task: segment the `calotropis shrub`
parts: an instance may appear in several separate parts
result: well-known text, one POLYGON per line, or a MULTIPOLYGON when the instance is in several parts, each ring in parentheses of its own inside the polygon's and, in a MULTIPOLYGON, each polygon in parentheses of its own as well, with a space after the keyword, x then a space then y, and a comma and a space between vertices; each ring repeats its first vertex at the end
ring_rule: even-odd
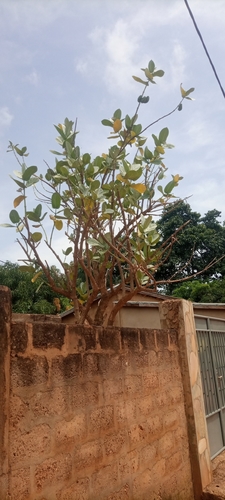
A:
POLYGON ((165 149, 173 147, 167 142, 169 131, 167 127, 161 129, 158 135, 152 134, 153 143, 152 147, 146 145, 147 137, 143 134, 153 125, 176 111, 181 111, 183 99, 190 99, 189 95, 194 89, 185 90, 181 87, 181 100, 171 112, 144 127, 138 120, 138 114, 142 105, 147 104, 149 97, 146 93, 150 84, 155 84, 155 79, 163 77, 164 71, 156 69, 154 62, 150 61, 147 68, 143 69, 144 79, 134 76, 134 80, 143 86, 143 93, 137 98, 137 106, 134 114, 124 116, 120 108, 115 111, 111 119, 102 119, 102 124, 110 129, 109 139, 114 144, 108 148, 108 152, 92 158, 88 152, 81 152, 77 142, 77 131, 73 122, 66 118, 64 123, 55 126, 58 134, 57 141, 60 151, 51 151, 56 157, 55 166, 48 167, 45 176, 38 173, 38 168, 27 164, 27 148, 9 143, 9 151, 13 152, 19 162, 21 169, 15 172, 13 178, 19 192, 13 203, 14 207, 9 214, 10 222, 6 227, 15 227, 18 234, 18 241, 25 254, 25 265, 33 274, 33 281, 43 272, 54 291, 70 298, 73 302, 76 323, 83 324, 85 320, 99 324, 112 324, 117 311, 139 290, 148 289, 156 289, 155 273, 164 259, 165 251, 174 243, 172 239, 160 246, 160 237, 153 218, 174 199, 173 191, 182 178, 177 173, 163 186, 162 182, 167 170, 164 161, 165 149), (65 274, 59 283, 51 273, 51 269, 42 257, 40 252, 42 241, 52 251, 65 274), (63 230, 67 243, 62 251, 63 257, 54 250, 54 233, 63 230), (33 190, 37 201, 32 211, 26 207, 29 195, 33 199, 33 190), (48 233, 49 217, 51 222, 51 228, 48 233), (93 317, 93 301, 96 305, 93 317))

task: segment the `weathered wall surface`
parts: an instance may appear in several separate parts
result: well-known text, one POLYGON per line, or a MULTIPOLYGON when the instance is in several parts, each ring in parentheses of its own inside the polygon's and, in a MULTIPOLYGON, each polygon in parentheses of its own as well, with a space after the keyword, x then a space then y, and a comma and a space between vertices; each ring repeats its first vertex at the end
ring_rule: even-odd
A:
POLYGON ((101 328, 75 327, 58 322, 36 316, 14 318, 11 326, 10 294, 0 287, 1 296, 0 307, 0 376, 2 396, 0 411, 0 422, 4 424, 0 434, 0 500, 200 500, 203 487, 210 482, 211 469, 208 460, 208 443, 196 347, 193 314, 190 304, 185 301, 166 301, 158 307, 162 329, 118 328, 101 328))
POLYGON ((68 325, 36 321, 28 323, 14 321, 11 330, 11 367, 8 448, 8 497, 12 500, 137 500, 162 499, 193 500, 193 495, 189 449, 183 390, 176 331, 166 330, 103 329, 75 328, 68 325))
POLYGON ((2 286, 0 288, 0 498, 4 499, 7 497, 8 487, 8 473, 9 469, 8 450, 9 424, 9 395, 10 387, 9 383, 10 375, 10 332, 11 310, 11 293, 6 287, 2 286))
POLYGON ((169 325, 175 329, 178 333, 179 354, 185 400, 185 408, 187 424, 191 467, 194 492, 194 499, 201 499, 202 491, 212 480, 212 474, 209 445, 201 380, 195 324, 192 302, 182 300, 180 301, 167 301, 160 305, 159 310, 161 320, 161 324, 165 329, 169 325))

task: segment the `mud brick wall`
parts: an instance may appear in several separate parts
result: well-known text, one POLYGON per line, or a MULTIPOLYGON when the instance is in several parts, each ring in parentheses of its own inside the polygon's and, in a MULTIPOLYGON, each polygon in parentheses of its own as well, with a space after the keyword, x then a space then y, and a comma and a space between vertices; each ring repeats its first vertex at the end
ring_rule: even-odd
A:
POLYGON ((8 499, 15 500, 151 500, 156 499, 193 500, 191 472, 182 380, 179 361, 176 331, 116 328, 98 329, 75 327, 54 322, 22 321, 13 321, 11 329, 11 349, 8 449, 8 499))

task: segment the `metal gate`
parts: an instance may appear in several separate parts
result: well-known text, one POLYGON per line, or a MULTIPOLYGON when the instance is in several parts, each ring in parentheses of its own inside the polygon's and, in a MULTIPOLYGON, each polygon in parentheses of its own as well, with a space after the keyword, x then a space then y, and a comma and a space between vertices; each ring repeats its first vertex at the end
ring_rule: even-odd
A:
POLYGON ((195 320, 198 343, 199 356, 205 408, 209 439, 210 450, 212 458, 225 449, 225 320, 200 316, 195 315, 195 320))

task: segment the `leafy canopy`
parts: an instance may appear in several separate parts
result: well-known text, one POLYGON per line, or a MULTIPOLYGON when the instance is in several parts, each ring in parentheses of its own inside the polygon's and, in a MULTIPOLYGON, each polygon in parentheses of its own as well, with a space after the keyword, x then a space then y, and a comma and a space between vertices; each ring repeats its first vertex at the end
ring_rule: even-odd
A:
POLYGON ((75 322, 83 324, 86 319, 91 323, 100 324, 112 324, 119 309, 139 290, 156 288, 155 274, 163 258, 166 249, 160 245, 160 233, 153 218, 170 204, 174 197, 173 191, 183 177, 176 173, 165 184, 164 180, 167 169, 164 162, 165 151, 173 147, 168 142, 169 130, 166 126, 152 136, 152 145, 147 145, 148 133, 149 128, 167 116, 182 109, 182 102, 194 91, 193 87, 186 91, 181 87, 181 99, 172 111, 143 127, 139 120, 140 107, 149 103, 148 87, 164 76, 164 71, 156 68, 155 63, 151 60, 146 68, 143 67, 144 79, 133 75, 135 81, 142 85, 143 91, 138 97, 136 109, 131 115, 123 114, 122 109, 116 109, 111 118, 102 120, 102 124, 110 129, 109 138, 112 143, 107 152, 93 158, 87 150, 81 153, 77 140, 77 129, 73 122, 67 118, 62 124, 55 125, 59 150, 51 152, 56 156, 54 166, 48 166, 45 176, 39 174, 37 166, 27 166, 27 148, 9 143, 9 151, 13 152, 20 165, 20 170, 14 172, 13 180, 17 186, 19 194, 14 200, 12 209, 9 215, 10 223, 4 226, 16 228, 19 243, 25 254, 25 268, 33 273, 33 281, 42 272, 55 292, 60 293, 73 301, 75 316, 75 322), (43 241, 54 254, 64 273, 64 278, 60 285, 56 282, 49 266, 41 257, 40 247, 43 241), (62 230, 65 236, 65 246, 62 250, 63 257, 56 252, 54 246, 54 233, 62 230), (32 210, 28 209, 27 200, 33 190, 36 197, 36 203, 32 210), (93 303, 97 304, 93 318, 93 303), (50 233, 47 229, 50 219, 51 225, 50 233), (115 272, 119 277, 115 285, 115 272))
POLYGON ((162 239, 162 243, 165 243, 176 231, 183 223, 183 229, 179 231, 179 235, 178 242, 168 249, 169 257, 166 262, 161 264, 156 274, 157 281, 163 281, 167 280, 167 284, 166 288, 168 293, 172 293, 176 285, 176 280, 187 279, 188 277, 197 275, 197 279, 213 279, 225 276, 225 262, 223 258, 225 246, 225 228, 218 220, 221 214, 218 210, 210 210, 202 217, 200 213, 193 211, 188 203, 179 201, 172 204, 164 209, 162 216, 158 222, 157 227, 162 239), (171 277, 173 278, 171 283, 171 277))

